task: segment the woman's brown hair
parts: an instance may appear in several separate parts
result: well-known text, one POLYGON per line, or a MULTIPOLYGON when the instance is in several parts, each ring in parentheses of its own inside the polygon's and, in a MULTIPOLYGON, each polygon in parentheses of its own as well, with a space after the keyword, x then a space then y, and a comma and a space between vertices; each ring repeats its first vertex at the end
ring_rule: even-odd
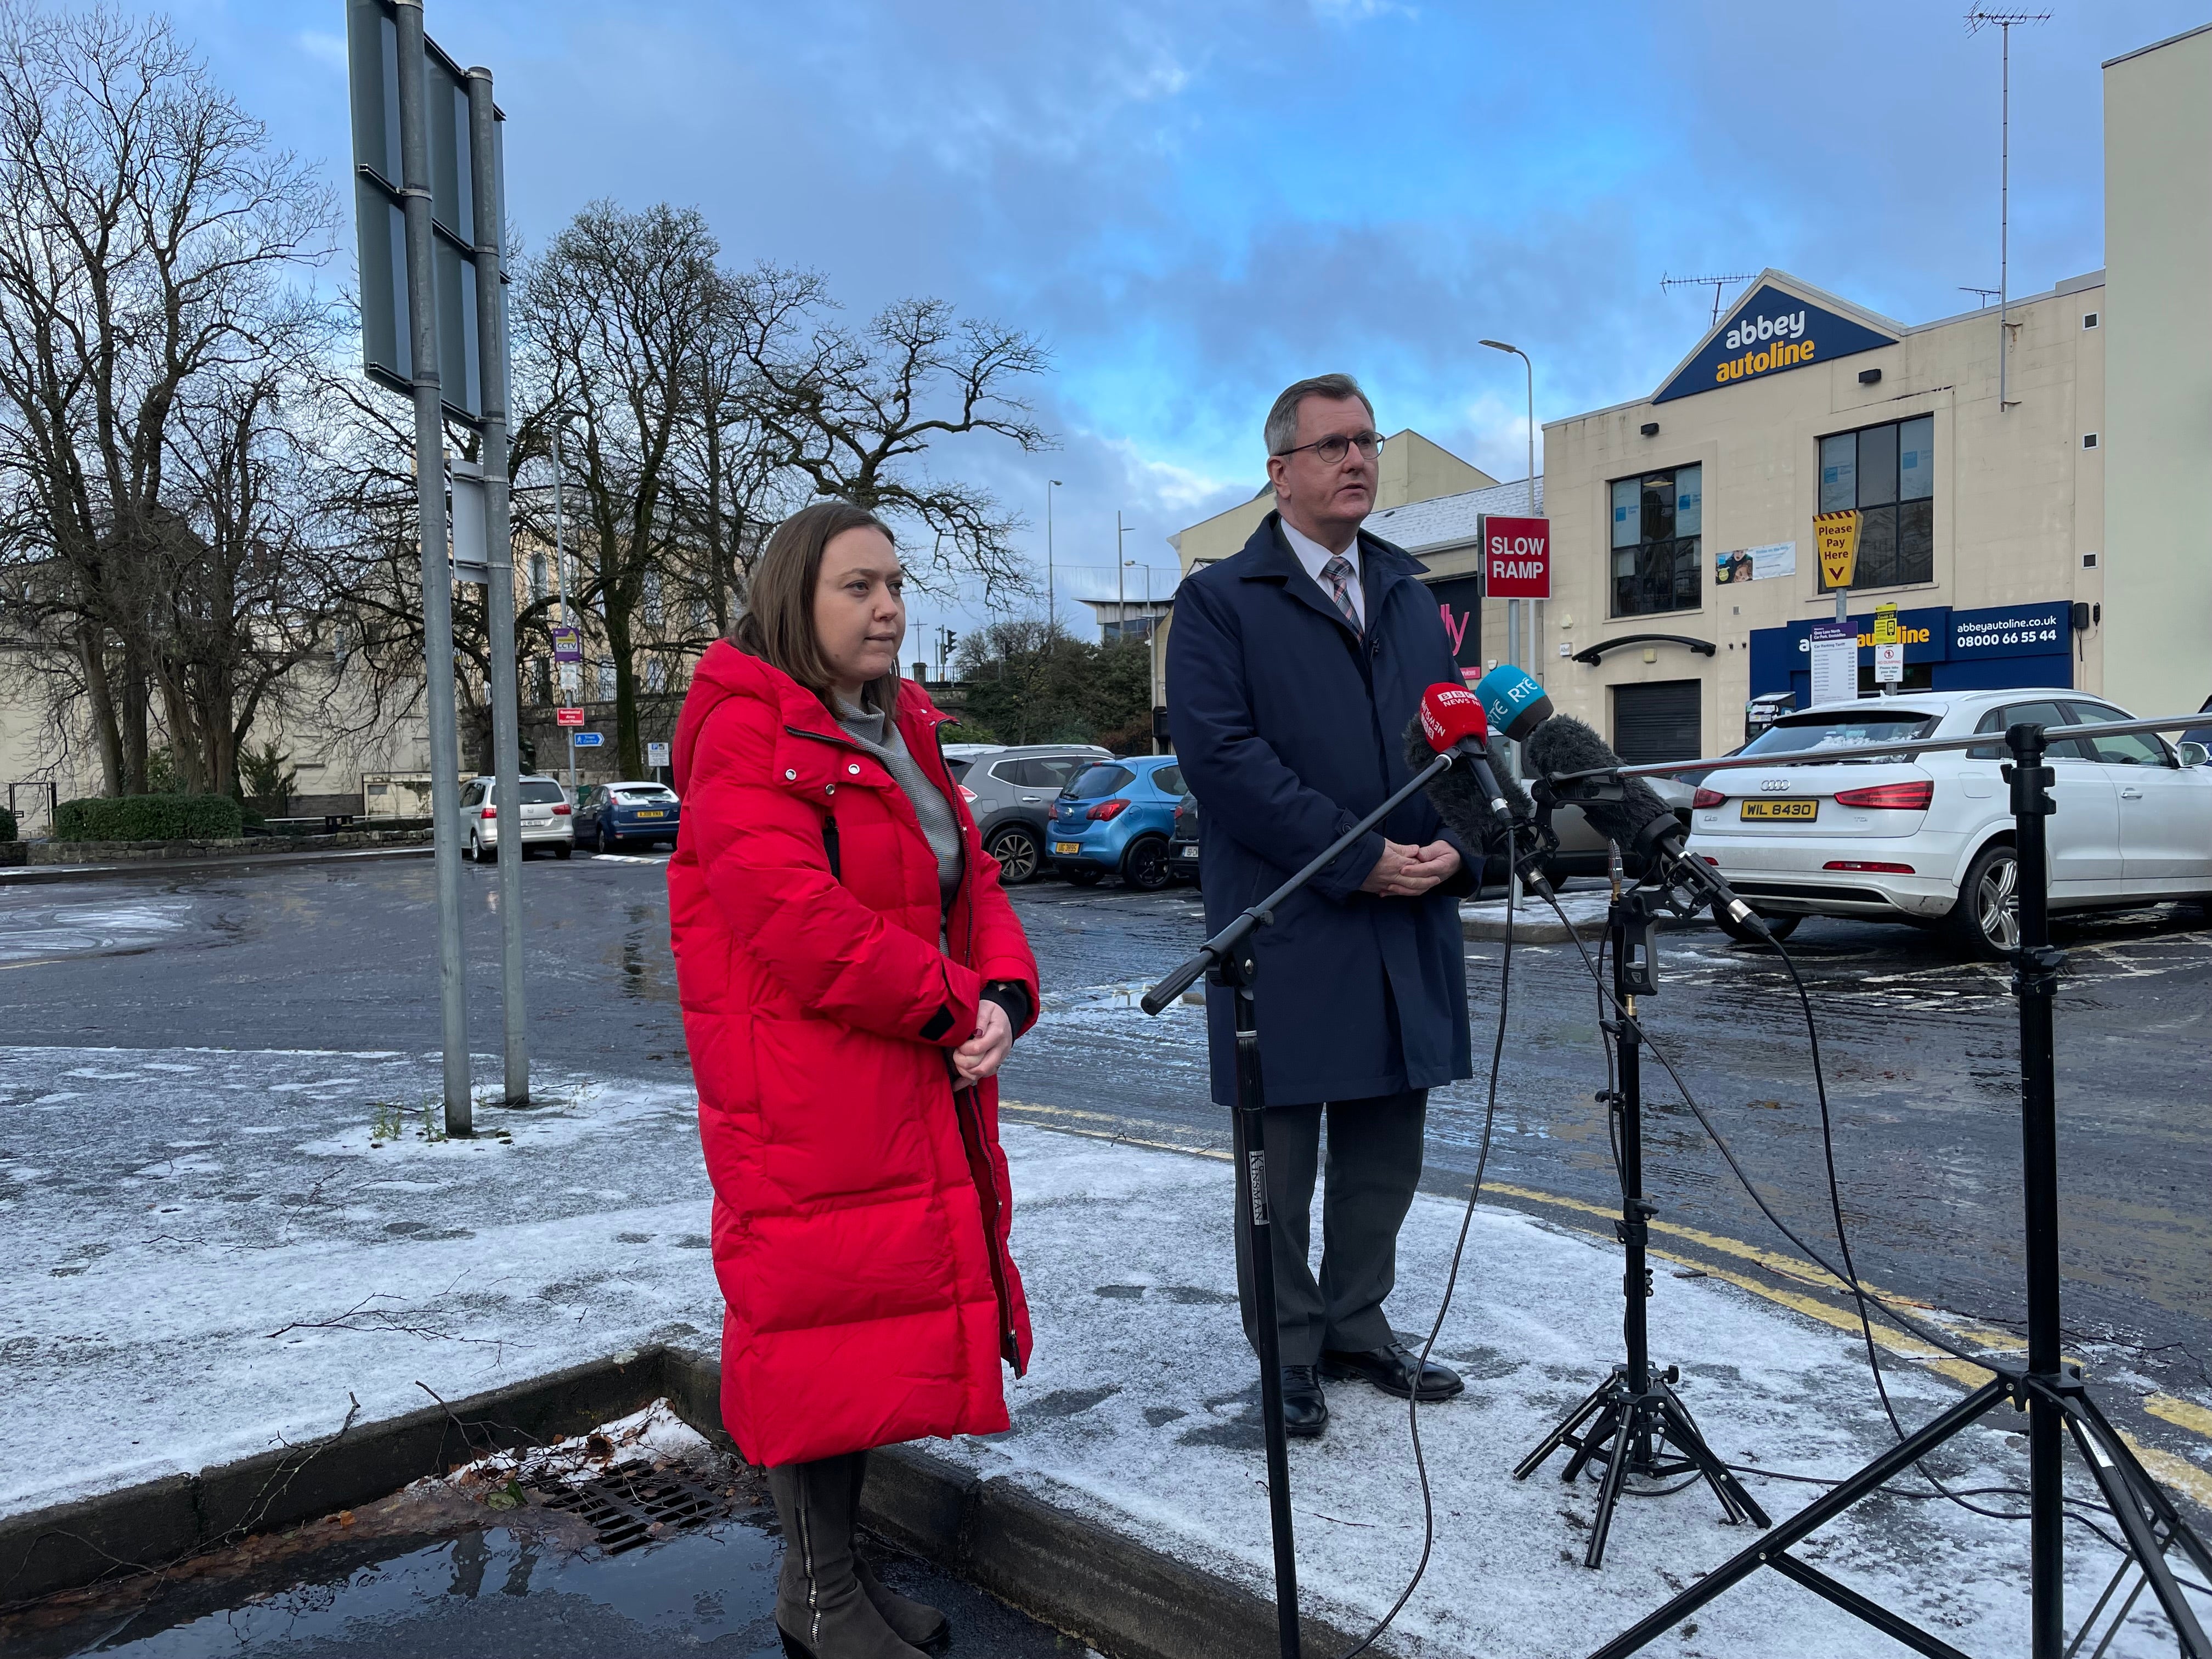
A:
MULTIPOLYGON (((830 705, 833 676, 814 630, 813 607, 823 556, 829 542, 847 531, 872 527, 896 547, 892 532, 876 515, 848 501, 832 500, 811 504, 784 520, 772 533, 749 583, 746 610, 731 627, 729 642, 786 673, 830 705)), ((864 700, 883 713, 896 713, 899 675, 896 666, 863 689, 864 700)))

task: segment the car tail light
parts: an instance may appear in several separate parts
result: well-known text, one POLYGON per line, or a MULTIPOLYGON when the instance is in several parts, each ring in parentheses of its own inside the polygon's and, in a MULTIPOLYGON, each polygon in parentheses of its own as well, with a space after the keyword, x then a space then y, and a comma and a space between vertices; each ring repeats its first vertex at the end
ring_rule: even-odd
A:
POLYGON ((957 786, 959 793, 963 801, 972 805, 977 799, 976 793, 963 784, 957 786))
POLYGON ((1110 821, 1127 807, 1129 803, 1127 799, 1116 798, 1101 801, 1089 809, 1086 817, 1090 821, 1097 822, 1110 821))
POLYGON ((1850 860, 1829 860, 1822 867, 1830 871, 1887 873, 1910 875, 1916 873, 1914 867, 1908 864, 1895 862, 1850 860))
POLYGON ((492 806, 485 806, 482 811, 480 816, 483 821, 496 821, 496 808, 492 806))
POLYGON ((570 816, 572 812, 572 807, 565 802, 554 805, 552 810, 555 816, 570 816))
POLYGON ((1703 854, 1699 856, 1709 865, 1717 867, 1719 864, 1717 858, 1709 854, 1703 854))
POLYGON ((1700 787, 1695 792, 1692 805, 1693 810, 1705 810, 1720 807, 1725 804, 1727 798, 1722 792, 1707 787, 1700 787))
POLYGON ((1923 780, 1917 781, 1896 783, 1838 792, 1835 799, 1839 805, 1882 810, 1924 811, 1930 805, 1933 790, 1932 781, 1923 780))

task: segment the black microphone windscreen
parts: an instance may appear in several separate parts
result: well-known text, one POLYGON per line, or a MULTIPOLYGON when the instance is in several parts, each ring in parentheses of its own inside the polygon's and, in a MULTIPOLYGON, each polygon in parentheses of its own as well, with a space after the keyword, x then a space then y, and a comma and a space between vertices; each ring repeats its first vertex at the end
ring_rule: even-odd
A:
MULTIPOLYGON (((1471 769, 1462 762, 1431 779, 1424 788, 1446 825, 1469 847, 1489 850, 1496 844, 1502 844, 1503 833, 1471 769)), ((1524 823, 1533 818, 1534 808, 1527 794, 1502 767, 1494 738, 1487 753, 1500 790, 1515 817, 1524 823)), ((1418 716, 1409 724, 1405 738, 1405 756, 1409 768, 1418 773, 1435 758, 1418 716)))
MULTIPOLYGON (((1570 716, 1556 715, 1536 728, 1524 744, 1523 757, 1531 774, 1549 777, 1571 773, 1618 768, 1623 763, 1592 728, 1570 716)), ((1578 799, 1571 790, 1563 796, 1579 806, 1593 828, 1625 848, 1632 848, 1647 827, 1662 817, 1680 827, 1674 813, 1641 778, 1620 779, 1621 799, 1578 799)))

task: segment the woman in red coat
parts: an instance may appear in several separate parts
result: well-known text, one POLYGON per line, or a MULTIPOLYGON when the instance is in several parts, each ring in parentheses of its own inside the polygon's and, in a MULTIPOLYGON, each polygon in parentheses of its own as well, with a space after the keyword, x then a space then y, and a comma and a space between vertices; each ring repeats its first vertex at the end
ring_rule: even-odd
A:
POLYGON ((1019 1278, 1007 1248, 1012 1194, 997 1136, 995 1073, 1039 1006, 1035 960, 938 746, 943 714, 896 670, 905 626, 901 566, 889 531, 864 509, 832 501, 805 508, 776 529, 753 577, 745 617, 702 658, 682 713, 672 755, 684 824, 669 873, 672 941, 714 1202, 712 1249, 725 1307, 722 1401, 725 1424, 748 1459, 766 1466, 787 1544, 775 1613, 787 1653, 812 1659, 902 1659, 947 1634, 943 1615, 884 1589, 850 1547, 867 1449, 920 1437, 996 1432, 1009 1427, 1000 1366, 1025 1367, 1031 1338, 1019 1278))

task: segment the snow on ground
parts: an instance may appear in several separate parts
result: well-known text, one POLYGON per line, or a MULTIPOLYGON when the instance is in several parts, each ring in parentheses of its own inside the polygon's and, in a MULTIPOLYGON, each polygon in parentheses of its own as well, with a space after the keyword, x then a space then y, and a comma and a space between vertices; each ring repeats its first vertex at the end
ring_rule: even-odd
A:
MULTIPOLYGON (((393 1054, 0 1048, 0 1244, 15 1269, 0 1307, 0 1514, 226 1461, 337 1428, 356 1402, 372 1420, 484 1389, 653 1340, 711 1346, 720 1315, 706 1246, 708 1196, 686 1087, 546 1079, 556 1103, 520 1112, 480 1105, 478 1141, 436 1139, 436 1057, 393 1054)), ((1236 1316, 1225 1164, 1009 1125, 1018 1203, 1016 1241, 1038 1328, 1033 1371, 1010 1389, 1014 1431, 929 1448, 1262 1591, 1270 1584, 1254 1367, 1236 1316)), ((1403 1654, 1582 1655, 1743 1545, 1704 1489, 1624 1502, 1601 1572, 1579 1565, 1595 1495, 1547 1470, 1516 1484, 1510 1468, 1619 1357, 1620 1257, 1613 1249, 1506 1211, 1477 1212, 1460 1291, 1437 1350, 1469 1377, 1466 1396, 1421 1413, 1439 1527, 1435 1559, 1389 1644, 1403 1654)), ((1715 1280, 1681 1279, 1660 1263, 1654 1350, 1684 1368, 1683 1396, 1728 1461, 1797 1474, 1842 1476, 1888 1439, 1855 1343, 1715 1280)), ((1342 1383, 1328 1437, 1291 1448, 1302 1583, 1312 1606, 1356 1628, 1394 1601, 1421 1547, 1404 1405, 1342 1383)), ((1805 1556, 1975 1653, 2023 1649, 2025 1527, 1898 1497, 1864 1506, 1803 1549, 1805 1556)), ((1734 1589, 1650 1650, 1768 1659, 1880 1651, 1881 1642, 1825 1602, 1770 1574, 1734 1589)), ((1408 1331, 1432 1318, 1462 1206, 1424 1195, 1407 1224, 1394 1316, 1408 1331)), ((1972 1488, 2018 1485, 2026 1459, 2008 1420, 1953 1444, 1936 1468, 1972 1488)), ((1917 1422, 1958 1396, 1942 1379, 1909 1370, 1893 1375, 1900 1411, 1917 1422)), ((2114 1559, 2076 1528, 2069 1602, 2086 1610, 2114 1559)), ((2140 1611, 2112 1653, 2170 1652, 2162 1626, 2140 1611)), ((1794 1512, 1815 1489, 1754 1478, 1753 1492, 1776 1516, 1794 1512)))

